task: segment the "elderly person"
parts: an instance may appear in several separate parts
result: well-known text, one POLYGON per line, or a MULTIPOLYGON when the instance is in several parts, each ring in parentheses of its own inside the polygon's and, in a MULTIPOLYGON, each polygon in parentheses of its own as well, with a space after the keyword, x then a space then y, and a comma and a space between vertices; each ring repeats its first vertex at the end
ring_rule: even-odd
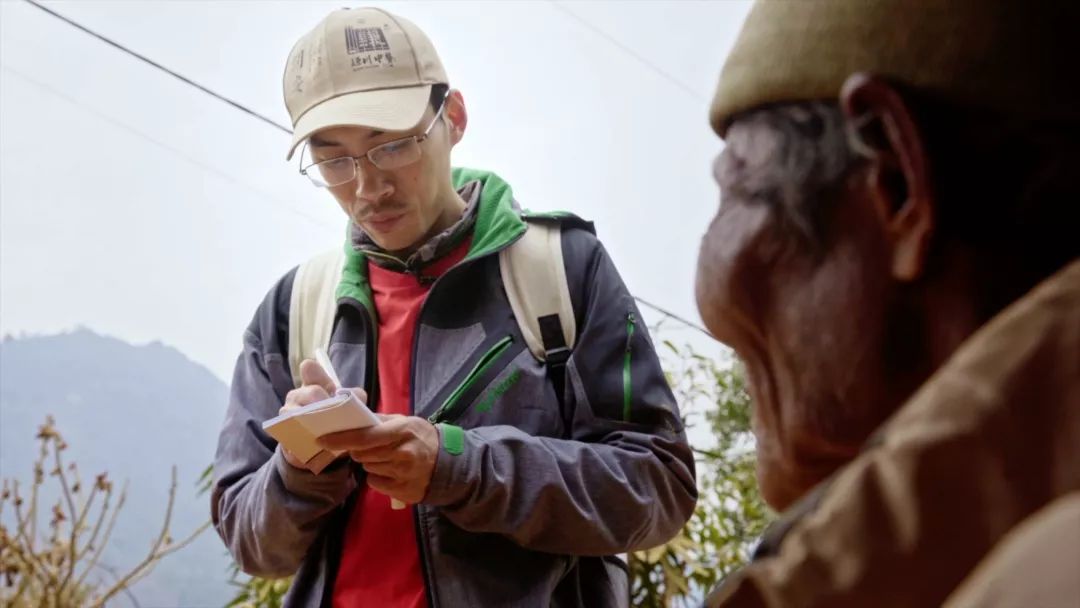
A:
POLYGON ((812 2, 760 2, 753 8, 723 70, 711 112, 712 127, 727 144, 713 167, 723 202, 701 245, 697 285, 699 309, 713 334, 734 348, 745 362, 753 398, 762 494, 783 516, 766 534, 750 565, 724 582, 708 599, 708 606, 917 606, 1002 604, 1060 606, 1079 599, 1080 557, 1074 544, 1080 525, 1080 221, 1080 80, 1076 76, 1078 5, 1050 0, 934 0, 917 4, 896 0, 819 0, 812 2), (1008 588, 1009 600, 992 590, 1008 588))

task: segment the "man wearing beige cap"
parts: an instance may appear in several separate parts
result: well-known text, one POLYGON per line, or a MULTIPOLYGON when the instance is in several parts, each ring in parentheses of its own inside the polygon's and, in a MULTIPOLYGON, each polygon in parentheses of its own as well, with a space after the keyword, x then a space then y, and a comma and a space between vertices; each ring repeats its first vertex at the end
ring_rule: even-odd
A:
POLYGON ((216 528, 243 571, 267 578, 295 575, 285 605, 342 607, 627 606, 629 595, 627 570, 617 554, 662 544, 683 527, 696 501, 693 460, 675 402, 632 298, 588 223, 567 213, 530 214, 518 208, 509 185, 492 172, 450 168, 450 149, 463 138, 468 120, 462 93, 448 87, 448 79, 430 39, 410 21, 374 8, 334 11, 298 42, 287 59, 283 87, 295 132, 287 153, 314 184, 329 191, 351 220, 344 252, 310 261, 287 273, 269 292, 246 331, 214 466, 212 516, 216 528), (322 452, 302 457, 277 443, 261 426, 282 411, 293 412, 335 393, 339 385, 350 389, 383 417, 376 426, 321 437, 322 452), (320 328, 337 380, 307 356, 320 328), (312 280, 326 268, 332 270, 325 285, 312 280))
POLYGON ((711 111, 712 126, 727 145, 713 167, 723 202, 701 245, 697 282, 698 306, 710 330, 745 360, 753 398, 759 481, 766 501, 785 514, 766 533, 750 565, 724 582, 708 599, 708 606, 1077 606, 1080 601, 1080 241, 1080 85, 1073 59, 1080 53, 1077 3, 1050 0, 926 0, 819 0, 756 3, 723 69, 711 111))

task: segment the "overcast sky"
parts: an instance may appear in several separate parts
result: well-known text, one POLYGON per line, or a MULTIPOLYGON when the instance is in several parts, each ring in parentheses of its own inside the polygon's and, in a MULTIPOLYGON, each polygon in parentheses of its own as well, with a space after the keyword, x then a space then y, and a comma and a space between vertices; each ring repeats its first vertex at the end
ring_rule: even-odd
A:
MULTIPOLYGON (((136 343, 158 340, 175 347, 228 381, 242 332, 266 289, 292 266, 341 240, 346 219, 327 194, 311 187, 284 158, 288 136, 18 0, 2 0, 0 12, 0 332, 57 332, 80 325, 136 343)), ((509 181, 522 205, 537 210, 566 209, 593 221, 632 292, 698 322, 692 292, 697 245, 718 199, 708 166, 721 146, 707 125, 707 107, 719 69, 750 4, 734 0, 712 2, 424 2, 376 3, 414 21, 432 37, 454 86, 463 91, 470 116, 468 131, 454 153, 453 164, 494 170, 509 181)), ((282 65, 294 41, 343 2, 80 2, 48 2, 49 7, 283 124, 289 124, 281 93, 282 65)), ((664 337, 715 350, 706 338, 673 324, 664 337)))

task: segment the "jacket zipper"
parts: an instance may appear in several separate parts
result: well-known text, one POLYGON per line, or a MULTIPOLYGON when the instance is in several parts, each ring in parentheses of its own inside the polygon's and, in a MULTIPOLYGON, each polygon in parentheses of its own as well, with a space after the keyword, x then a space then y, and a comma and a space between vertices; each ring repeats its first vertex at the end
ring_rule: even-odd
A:
MULTIPOLYGON (((342 299, 348 301, 349 305, 363 310, 369 325, 372 346, 370 350, 371 354, 367 362, 365 390, 368 394, 368 405, 377 403, 378 391, 377 351, 378 337, 378 326, 374 310, 353 297, 346 297, 342 299)), ((344 542, 338 535, 327 540, 329 551, 335 561, 334 568, 334 576, 328 579, 328 585, 324 587, 321 605, 328 605, 332 596, 340 566, 340 553, 344 542)), ((355 494, 338 507, 342 518, 341 523, 342 531, 347 526, 349 514, 355 508, 356 496, 355 494)), ((352 473, 354 477, 358 477, 360 468, 355 466, 352 473)))
POLYGON ((433 424, 451 421, 460 416, 462 407, 458 407, 461 397, 491 366, 498 358, 511 344, 513 340, 511 336, 506 336, 500 340, 490 349, 485 353, 459 386, 451 393, 440 407, 428 419, 433 424))
POLYGON ((634 313, 629 313, 627 319, 626 330, 627 334, 624 352, 623 371, 623 420, 629 423, 631 416, 632 392, 632 381, 631 370, 632 360, 631 356, 632 350, 632 339, 635 331, 636 319, 634 313))
MULTIPOLYGON (((425 582, 427 600, 429 608, 438 608, 435 593, 435 585, 430 563, 429 547, 425 535, 423 509, 423 505, 414 505, 412 509, 416 531, 416 540, 420 550, 421 567, 425 582)), ((410 356, 410 368, 415 361, 418 345, 418 336, 425 310, 435 289, 443 279, 451 273, 463 267, 496 254, 520 239, 524 231, 498 249, 472 259, 466 259, 453 266, 440 275, 430 287, 418 314, 416 327, 413 340, 412 352, 410 356)), ((410 373, 410 414, 415 414, 416 399, 415 382, 415 368, 411 368, 410 373)))

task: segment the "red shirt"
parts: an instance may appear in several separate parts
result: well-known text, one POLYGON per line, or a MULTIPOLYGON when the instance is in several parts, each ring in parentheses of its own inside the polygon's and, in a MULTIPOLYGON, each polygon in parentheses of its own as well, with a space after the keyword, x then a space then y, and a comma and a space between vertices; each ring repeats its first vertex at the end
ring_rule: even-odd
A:
MULTIPOLYGON (((389 498, 364 485, 347 523, 340 564, 333 591, 333 608, 377 607, 382 608, 426 608, 428 604, 412 509, 392 510, 389 498)), ((377 412, 410 415, 410 385, 413 342, 420 310, 431 284, 423 284, 414 275, 385 269, 369 262, 369 278, 379 319, 378 350, 377 354, 379 389, 377 412)), ((424 277, 437 277, 464 258, 468 251, 471 239, 466 239, 464 243, 423 270, 424 277)))

